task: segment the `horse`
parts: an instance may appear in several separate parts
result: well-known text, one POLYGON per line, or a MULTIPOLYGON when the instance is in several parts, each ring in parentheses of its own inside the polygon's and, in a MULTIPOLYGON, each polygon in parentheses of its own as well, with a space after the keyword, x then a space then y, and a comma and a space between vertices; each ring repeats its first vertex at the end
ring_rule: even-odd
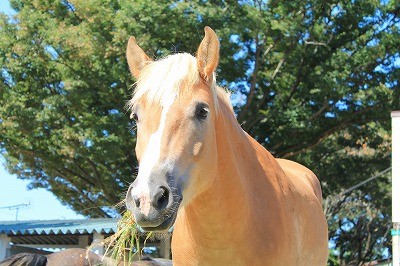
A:
POLYGON ((319 180, 313 172, 304 166, 289 160, 277 159, 259 143, 242 129, 235 116, 228 91, 216 85, 216 70, 219 59, 219 38, 210 27, 204 27, 205 34, 198 48, 196 56, 186 53, 178 53, 153 61, 137 43, 134 37, 129 37, 126 54, 129 69, 136 81, 132 96, 126 105, 136 123, 136 143, 135 150, 139 164, 137 177, 127 190, 126 207, 132 213, 137 224, 146 231, 166 231, 173 225, 172 245, 171 243, 173 265, 326 265, 328 254, 328 239, 327 222, 322 209, 322 195, 319 180))
MULTIPOLYGON (((22 253, 16 254, 7 258, 0 262, 0 266, 94 266, 98 265, 111 266, 123 266, 128 264, 122 262, 118 262, 108 257, 98 255, 86 249, 78 248, 71 248, 45 255, 40 254, 22 253)), ((135 261, 129 264, 131 266, 171 266, 172 264, 171 260, 145 257, 140 261, 135 261)))

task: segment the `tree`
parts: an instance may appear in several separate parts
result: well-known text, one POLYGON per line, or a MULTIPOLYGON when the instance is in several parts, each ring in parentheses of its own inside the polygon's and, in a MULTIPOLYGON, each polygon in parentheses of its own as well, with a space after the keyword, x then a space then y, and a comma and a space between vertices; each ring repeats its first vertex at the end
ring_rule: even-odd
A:
MULTIPOLYGON (((142 1, 117 3, 113 1, 16 1, 10 1, 17 13, 15 18, 1 17, 1 50, 2 80, 0 96, 1 137, 0 142, 2 154, 6 158, 9 170, 21 178, 31 180, 31 187, 43 187, 54 193, 61 201, 80 213, 91 217, 114 216, 118 214, 112 207, 123 199, 126 188, 133 180, 137 162, 134 153, 135 137, 132 124, 124 107, 130 95, 131 78, 125 60, 126 43, 130 35, 137 36, 150 55, 157 57, 165 55, 172 50, 183 51, 195 51, 199 41, 191 37, 194 32, 201 38, 196 28, 199 19, 190 2, 174 6, 174 2, 168 1, 153 3, 142 1)), ((229 19, 231 12, 227 12, 225 17, 214 18, 209 24, 217 24, 229 19)), ((227 5, 221 4, 220 11, 227 5)))
MULTIPOLYGON (((330 1, 314 0, 292 1, 180 1, 44 0, 14 0, 10 2, 17 13, 14 19, 2 15, 0 21, 0 64, 1 68, 0 99, 0 147, 9 169, 21 178, 30 179, 32 187, 43 187, 51 191, 63 202, 78 212, 90 217, 116 216, 118 211, 112 207, 122 199, 127 186, 134 178, 136 159, 134 154, 135 132, 124 105, 129 98, 131 85, 134 81, 129 75, 125 59, 126 43, 130 35, 136 36, 141 46, 152 56, 158 58, 177 51, 195 52, 206 24, 212 26, 221 38, 221 53, 218 80, 220 84, 230 89, 239 121, 245 129, 276 156, 295 160, 309 166, 321 179, 325 196, 337 194, 390 165, 390 110, 400 109, 400 93, 398 89, 400 29, 398 1, 330 1)), ((329 201, 330 237, 334 244, 332 256, 341 264, 356 264, 380 257, 389 239, 378 225, 388 224, 390 217, 389 188, 383 176, 365 185, 338 201, 329 201), (371 245, 376 239, 383 245, 371 245)))

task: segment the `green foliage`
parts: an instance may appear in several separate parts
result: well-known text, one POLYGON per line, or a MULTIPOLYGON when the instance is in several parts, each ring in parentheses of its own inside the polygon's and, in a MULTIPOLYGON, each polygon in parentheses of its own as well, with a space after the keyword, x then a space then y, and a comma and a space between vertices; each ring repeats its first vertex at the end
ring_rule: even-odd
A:
MULTIPOLYGON (((245 129, 276 156, 299 161, 314 170, 321 180, 325 196, 337 194, 390 165, 390 111, 400 109, 399 74, 400 21, 398 1, 324 1, 320 0, 272 1, 194 1, 30 0, 12 0, 11 4, 18 13, 13 19, 0 14, 0 148, 10 171, 31 182, 31 187, 43 187, 53 192, 64 204, 89 217, 115 216, 118 212, 111 207, 122 199, 127 186, 134 178, 136 159, 134 154, 135 134, 124 106, 130 95, 129 88, 134 81, 129 74, 125 59, 126 43, 130 35, 136 36, 139 43, 151 56, 158 58, 174 52, 195 52, 202 37, 204 25, 211 25, 222 40, 218 82, 231 90, 238 119, 245 129)), ((331 254, 333 264, 359 263, 381 257, 383 247, 391 246, 383 231, 390 220, 390 189, 386 181, 380 178, 359 188, 344 200, 329 202, 330 236, 335 245, 331 254)))
POLYGON ((134 138, 127 128, 130 124, 124 109, 124 102, 128 97, 127 89, 132 82, 126 70, 123 53, 124 43, 115 44, 111 35, 113 15, 108 6, 85 2, 80 6, 76 6, 76 13, 65 2, 53 1, 12 1, 18 12, 13 21, 3 15, 1 19, 1 55, 2 75, 0 112, 1 122, 0 131, 2 152, 7 160, 9 169, 20 177, 31 180, 31 187, 43 187, 51 191, 63 202, 84 215, 102 217, 116 214, 109 207, 120 201, 123 189, 132 179, 132 167, 136 162, 133 152, 134 138), (94 7, 92 12, 85 12, 90 6, 94 7))

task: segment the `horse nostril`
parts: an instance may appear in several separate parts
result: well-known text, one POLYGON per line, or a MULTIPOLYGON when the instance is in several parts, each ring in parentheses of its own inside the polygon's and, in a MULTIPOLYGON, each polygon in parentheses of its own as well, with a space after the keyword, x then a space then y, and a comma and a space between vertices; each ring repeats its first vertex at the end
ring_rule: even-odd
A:
POLYGON ((140 199, 138 197, 134 196, 133 197, 133 201, 137 209, 138 208, 140 207, 140 199))
POLYGON ((164 187, 160 187, 159 190, 156 195, 154 200, 155 204, 155 207, 160 210, 165 209, 167 206, 168 205, 169 193, 168 189, 167 189, 164 187))
POLYGON ((140 206, 140 200, 134 192, 133 194, 133 188, 134 187, 130 186, 127 192, 126 199, 126 205, 129 210, 133 210, 133 208, 139 208, 140 206))

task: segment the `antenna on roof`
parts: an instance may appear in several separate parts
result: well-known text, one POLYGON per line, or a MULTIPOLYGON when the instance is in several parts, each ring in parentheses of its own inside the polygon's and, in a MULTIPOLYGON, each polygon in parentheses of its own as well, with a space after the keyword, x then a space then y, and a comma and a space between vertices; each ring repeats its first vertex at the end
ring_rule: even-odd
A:
POLYGON ((0 207, 0 209, 3 209, 16 210, 16 219, 15 219, 17 222, 18 218, 19 209, 24 208, 30 208, 28 207, 32 204, 30 202, 28 203, 24 203, 10 206, 0 207))

